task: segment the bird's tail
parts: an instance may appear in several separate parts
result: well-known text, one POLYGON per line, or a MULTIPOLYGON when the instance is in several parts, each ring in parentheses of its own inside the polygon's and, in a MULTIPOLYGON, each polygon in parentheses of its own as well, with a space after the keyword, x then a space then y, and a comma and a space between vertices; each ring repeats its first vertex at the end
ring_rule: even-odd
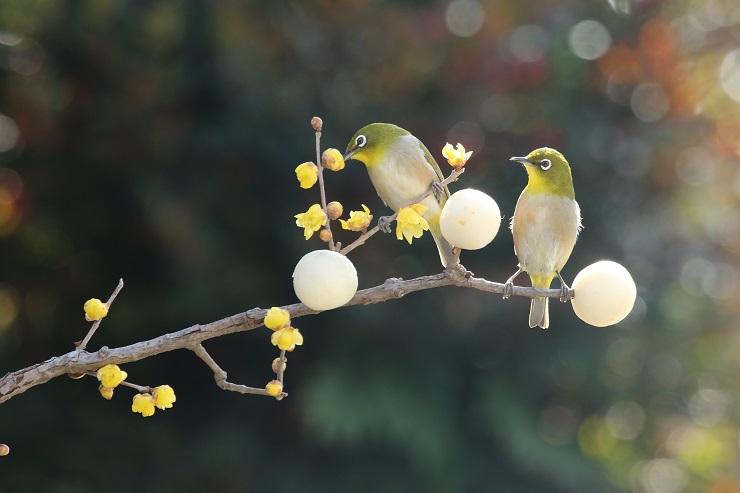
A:
POLYGON ((538 326, 544 329, 549 327, 549 297, 536 297, 532 299, 529 317, 529 324, 530 328, 538 326))
POLYGON ((439 215, 433 220, 428 220, 430 231, 435 241, 439 251, 440 258, 442 265, 446 268, 447 266, 452 264, 453 260, 452 245, 442 236, 439 220, 439 215))
MULTIPOLYGON (((529 324, 530 328, 536 327, 538 326, 545 329, 549 327, 549 297, 536 297, 532 299, 529 316, 529 324)), ((532 286, 538 288, 549 289, 553 277, 534 276, 530 275, 532 286)))

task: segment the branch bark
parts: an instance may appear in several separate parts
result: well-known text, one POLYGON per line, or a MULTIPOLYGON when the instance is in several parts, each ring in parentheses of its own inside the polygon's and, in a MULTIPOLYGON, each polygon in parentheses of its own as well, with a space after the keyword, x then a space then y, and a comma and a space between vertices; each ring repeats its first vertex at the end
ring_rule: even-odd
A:
MULTIPOLYGON (((94 352, 76 349, 67 353, 7 374, 0 379, 0 404, 34 387, 66 374, 79 374, 89 371, 95 371, 108 364, 121 364, 133 362, 174 350, 185 349, 193 351, 208 363, 203 357, 202 343, 210 339, 257 328, 263 325, 266 309, 255 308, 209 323, 196 325, 148 340, 112 349, 105 346, 94 352)), ((496 294, 504 293, 504 285, 474 277, 458 263, 439 274, 410 279, 390 278, 381 285, 359 291, 345 306, 374 304, 401 298, 409 293, 446 286, 469 288, 496 294)), ((542 289, 514 286, 512 295, 528 297, 542 296, 559 298, 562 292, 558 289, 542 289)), ((318 313, 301 302, 281 307, 290 313, 291 319, 318 313)), ((219 373, 213 368, 218 382, 219 373)), ((571 289, 570 298, 575 295, 571 289)))

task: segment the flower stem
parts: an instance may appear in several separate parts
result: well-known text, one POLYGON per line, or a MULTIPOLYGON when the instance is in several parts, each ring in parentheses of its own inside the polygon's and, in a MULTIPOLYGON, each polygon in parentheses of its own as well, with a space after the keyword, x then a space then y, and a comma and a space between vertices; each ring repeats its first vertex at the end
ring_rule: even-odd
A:
MULTIPOLYGON (((102 319, 98 319, 100 320, 95 321, 88 332, 83 340, 79 344, 76 348, 80 351, 85 350, 85 349, 91 338, 101 323, 102 319)), ((109 307, 123 287, 124 285, 123 279, 119 279, 119 282, 106 304, 109 307)))
MULTIPOLYGON (((325 229, 331 233, 330 221, 328 218, 327 205, 323 175, 324 168, 321 163, 321 152, 320 147, 321 131, 318 129, 315 133, 316 153, 318 168, 318 177, 321 201, 322 209, 327 217, 325 229)), ((334 251, 335 249, 333 238, 331 238, 328 243, 330 251, 334 251)))

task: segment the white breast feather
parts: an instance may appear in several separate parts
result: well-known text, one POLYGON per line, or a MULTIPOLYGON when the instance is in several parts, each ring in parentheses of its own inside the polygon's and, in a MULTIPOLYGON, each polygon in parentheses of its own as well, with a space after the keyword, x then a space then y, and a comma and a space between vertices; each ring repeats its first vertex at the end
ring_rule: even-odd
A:
POLYGON ((515 252, 523 270, 531 274, 540 275, 549 275, 562 269, 570 255, 581 227, 581 218, 579 206, 573 199, 538 193, 520 196, 511 225, 515 241, 515 252), (524 218, 522 210, 530 211, 524 218))
MULTIPOLYGON (((417 139, 409 135, 397 139, 392 150, 388 151, 385 163, 368 170, 370 178, 380 197, 387 206, 396 211, 427 191, 433 181, 438 181, 439 179, 434 169, 427 161, 417 139)), ((421 203, 429 208, 425 216, 430 217, 439 212, 439 205, 431 195, 421 203)))

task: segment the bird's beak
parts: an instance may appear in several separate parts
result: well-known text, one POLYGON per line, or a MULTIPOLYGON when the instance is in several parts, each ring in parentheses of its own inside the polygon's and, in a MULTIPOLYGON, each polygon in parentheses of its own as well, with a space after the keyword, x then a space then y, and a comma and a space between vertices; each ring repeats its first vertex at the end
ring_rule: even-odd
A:
POLYGON ((524 157, 511 157, 509 161, 513 161, 518 162, 524 165, 533 165, 533 164, 528 158, 524 157))
POLYGON ((343 157, 345 161, 353 158, 351 157, 357 152, 357 148, 356 148, 352 150, 347 152, 343 155, 343 157))

